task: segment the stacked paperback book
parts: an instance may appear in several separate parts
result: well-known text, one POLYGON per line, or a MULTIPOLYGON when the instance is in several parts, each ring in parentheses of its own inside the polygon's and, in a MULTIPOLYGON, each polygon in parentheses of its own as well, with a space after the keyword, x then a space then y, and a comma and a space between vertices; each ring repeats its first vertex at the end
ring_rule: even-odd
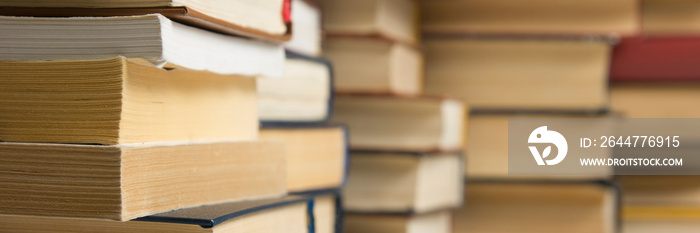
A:
POLYGON ((320 57, 320 11, 315 5, 302 1, 267 0, 263 1, 226 0, 214 1, 33 1, 0 1, 0 28, 3 32, 0 45, 0 194, 0 231, 7 232, 252 232, 337 232, 340 225, 339 189, 344 184, 346 171, 347 137, 345 127, 327 124, 332 96, 332 73, 328 62, 320 57), (299 21, 299 34, 291 35, 292 21, 299 21), (300 9, 303 14, 291 14, 291 4, 300 9))
MULTIPOLYGON (((508 175, 508 121, 513 118, 590 118, 605 117, 608 110, 608 76, 614 39, 606 36, 631 34, 637 31, 637 5, 635 0, 609 1, 559 1, 545 0, 523 1, 451 0, 437 1, 419 0, 426 64, 425 93, 452 96, 464 101, 472 107, 469 122, 466 175, 468 183, 464 208, 455 212, 454 232, 615 232, 618 227, 617 200, 618 192, 609 175, 591 176, 542 176, 508 175)), ((580 125, 582 129, 601 126, 580 125)))
POLYGON ((360 1, 326 0, 320 2, 324 15, 324 29, 327 34, 323 53, 333 62, 335 70, 335 101, 332 122, 347 124, 350 137, 350 167, 347 185, 343 191, 343 204, 345 212, 345 232, 427 232, 444 233, 451 232, 451 210, 461 206, 463 198, 463 156, 464 130, 467 110, 465 105, 454 99, 423 95, 423 56, 418 47, 417 5, 411 0, 380 0, 360 1))

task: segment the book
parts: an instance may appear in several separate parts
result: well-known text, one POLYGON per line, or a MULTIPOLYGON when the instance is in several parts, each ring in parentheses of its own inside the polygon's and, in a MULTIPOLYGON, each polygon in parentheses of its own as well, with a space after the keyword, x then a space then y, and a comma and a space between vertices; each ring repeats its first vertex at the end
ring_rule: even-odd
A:
POLYGON ((695 231, 700 224, 697 219, 700 214, 700 200, 697 195, 700 194, 700 183, 696 176, 684 175, 646 175, 644 176, 618 176, 621 186, 624 191, 622 194, 622 218, 623 232, 640 232, 640 233, 657 231, 690 232, 695 231))
POLYGON ((386 152, 352 152, 350 158, 350 169, 348 183, 343 192, 344 200, 343 204, 346 211, 358 213, 426 213, 445 209, 456 208, 462 205, 462 201, 464 187, 463 178, 463 159, 461 153, 435 153, 431 154, 386 152))
POLYGON ((0 200, 0 214, 102 219, 124 221, 175 209, 223 202, 278 197, 286 194, 284 144, 276 142, 252 141, 208 141, 204 142, 180 142, 134 144, 111 146, 28 143, 0 143, 0 163, 4 171, 0 175, 0 192, 4 195, 0 200))
POLYGON ((350 233, 382 233, 386 232, 399 233, 428 232, 435 233, 451 233, 452 218, 449 211, 438 212, 416 215, 390 215, 372 214, 368 215, 352 214, 347 214, 345 232, 350 233))
POLYGON ((9 232, 46 232, 48 228, 53 232, 59 233, 78 232, 112 232, 116 233, 139 232, 185 232, 189 233, 200 232, 244 232, 267 233, 279 232, 310 233, 314 232, 313 217, 313 199, 309 196, 295 196, 286 198, 224 203, 174 210, 125 222, 112 221, 87 218, 65 218, 15 215, 0 215, 0 231, 9 232))
POLYGON ((640 211, 645 209, 652 210, 655 208, 663 208, 670 210, 675 209, 677 213, 683 213, 684 210, 700 210, 700 181, 697 180, 697 176, 687 175, 650 175, 634 176, 631 175, 627 176, 618 176, 621 186, 625 192, 622 193, 623 211, 634 210, 639 215, 645 212, 654 212, 652 211, 640 211))
POLYGON ((291 17, 294 24, 294 32, 290 40, 285 43, 286 49, 309 56, 321 56, 322 29, 321 20, 321 8, 310 0, 292 0, 291 3, 292 8, 291 17))
POLYGON ((369 0, 355 1, 333 0, 320 0, 323 16, 323 28, 326 33, 333 35, 358 35, 374 37, 381 37, 414 45, 418 44, 419 40, 418 10, 415 0, 369 0))
MULTIPOLYGON (((467 178, 489 180, 493 179, 534 180, 575 180, 598 179, 610 179, 613 172, 612 168, 606 167, 601 167, 596 170, 588 170, 586 174, 570 175, 509 175, 509 120, 516 118, 604 118, 610 115, 597 113, 547 113, 539 113, 523 114, 503 112, 499 113, 475 112, 469 115, 468 141, 465 153, 469 156, 466 165, 465 173, 467 178)), ((569 132, 587 132, 598 133, 611 131, 611 125, 606 121, 582 122, 572 123, 565 129, 569 132)), ((612 150, 607 150, 608 155, 604 156, 602 148, 597 155, 602 157, 612 157, 612 150)))
POLYGON ((487 0, 444 0, 440 1, 426 0, 420 0, 421 18, 421 26, 423 33, 469 33, 492 34, 609 34, 629 35, 637 33, 639 29, 639 0, 623 0, 617 1, 595 0, 584 1, 568 0, 532 0, 528 1, 508 0, 491 1, 487 0))
POLYGON ((455 233, 470 232, 581 232, 590 233, 594 232, 609 233, 617 232, 619 224, 618 215, 618 197, 619 191, 615 184, 595 182, 504 182, 470 181, 465 196, 466 202, 463 208, 456 210, 453 214, 455 233))
POLYGON ((700 52, 700 36, 695 35, 671 36, 662 36, 643 36, 625 37, 621 39, 619 44, 615 47, 612 58, 610 75, 612 81, 691 81, 696 80, 700 75, 700 69, 696 65, 696 61, 700 58, 698 55, 700 52))
POLYGON ((140 1, 118 0, 88 1, 81 0, 67 1, 33 0, 26 1, 4 0, 0 2, 0 15, 17 16, 56 17, 90 17, 123 16, 151 14, 162 14, 175 21, 192 26, 227 34, 245 36, 268 40, 281 41, 289 40, 291 33, 291 21, 284 15, 289 15, 290 8, 284 5, 289 4, 287 0, 254 1, 236 0, 197 1, 193 0, 154 0, 140 1))
POLYGON ((205 70, 222 74, 281 76, 284 59, 284 51, 282 45, 215 33, 174 22, 159 14, 117 17, 76 17, 64 18, 14 17, 4 16, 0 17, 0 29, 8 34, 0 45, 0 60, 13 61, 85 60, 105 59, 117 56, 124 56, 128 58, 140 58, 160 66, 166 63, 195 70, 205 70))
POLYGON ((347 125, 350 133, 350 147, 354 150, 369 150, 423 152, 450 151, 458 151, 462 149, 464 143, 467 112, 467 107, 459 101, 452 99, 433 97, 401 97, 385 95, 337 95, 334 104, 335 111, 331 121, 347 125))
POLYGON ((607 108, 607 89, 609 65, 612 47, 611 41, 604 38, 564 37, 521 37, 499 36, 443 36, 425 37, 423 43, 426 61, 425 94, 448 95, 463 100, 476 110, 599 111, 607 108))
POLYGON ((265 127, 260 130, 260 138, 267 140, 275 140, 285 143, 287 189, 291 192, 305 192, 317 190, 323 190, 340 188, 345 183, 347 170, 348 143, 347 132, 343 126, 321 125, 304 127, 290 126, 265 127))
POLYGON ((257 88, 259 96, 258 105, 258 113, 263 125, 286 124, 304 124, 326 122, 330 117, 332 108, 333 90, 333 71, 330 61, 320 58, 310 57, 292 52, 287 52, 284 67, 284 73, 281 78, 265 77, 258 79, 257 88))
POLYGON ((658 0, 641 0, 641 33, 648 35, 673 35, 677 36, 684 35, 697 35, 700 31, 697 26, 700 19, 696 13, 700 6, 699 2, 683 0, 670 1, 658 0))
POLYGON ((654 216, 648 217, 625 217, 622 221, 622 233, 648 233, 668 231, 668 232, 685 233, 691 233, 696 231, 700 226, 700 221, 698 221, 696 213, 685 215, 678 217, 675 215, 669 216, 663 213, 659 213, 654 216))
POLYGON ((257 101, 254 78, 182 69, 167 70, 155 67, 145 62, 118 57, 99 60, 52 61, 48 62, 0 62, 0 121, 0 140, 8 142, 35 142, 101 144, 110 145, 148 142, 153 141, 215 140, 248 140, 257 139, 258 132, 257 101))
POLYGON ((313 207, 313 212, 315 228, 315 233, 341 233, 343 228, 343 212, 341 202, 341 198, 337 190, 330 191, 325 191, 308 194, 313 197, 314 206, 313 207))
POLYGON ((424 60, 421 53, 413 47, 389 40, 363 37, 349 37, 328 37, 325 42, 324 53, 334 64, 336 76, 335 85, 336 92, 387 93, 402 95, 418 95, 422 93, 424 60))
POLYGON ((611 83, 610 100, 611 110, 618 112, 627 118, 695 118, 700 117, 700 110, 695 107, 700 99, 700 83, 690 81, 686 82, 649 82, 642 81, 638 82, 615 82, 611 83))

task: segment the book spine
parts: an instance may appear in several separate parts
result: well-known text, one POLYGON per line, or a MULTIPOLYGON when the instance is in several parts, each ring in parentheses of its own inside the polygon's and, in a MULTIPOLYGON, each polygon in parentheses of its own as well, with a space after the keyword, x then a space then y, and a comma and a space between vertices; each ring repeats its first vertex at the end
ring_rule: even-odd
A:
POLYGON ((291 23, 292 19, 291 18, 291 13, 292 9, 291 4, 291 0, 284 0, 283 3, 282 13, 284 22, 287 23, 291 23))
POLYGON ((673 37, 663 36, 655 37, 639 36, 623 38, 618 46, 614 49, 611 67, 611 81, 615 82, 626 81, 700 81, 700 66, 697 65, 700 60, 700 36, 685 36, 673 37))

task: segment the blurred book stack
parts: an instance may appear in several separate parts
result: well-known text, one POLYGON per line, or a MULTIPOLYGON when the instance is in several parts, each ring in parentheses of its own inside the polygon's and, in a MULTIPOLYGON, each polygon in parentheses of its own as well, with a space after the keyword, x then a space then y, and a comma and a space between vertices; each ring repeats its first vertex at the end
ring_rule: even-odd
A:
POLYGON ((605 117, 608 110, 608 78, 615 35, 628 35, 638 32, 638 6, 635 0, 611 1, 558 1, 546 0, 524 1, 448 0, 438 1, 420 0, 421 18, 426 64, 425 93, 450 96, 461 99, 472 107, 469 123, 466 175, 468 182, 464 207, 454 213, 455 232, 615 232, 618 227, 617 200, 618 192, 609 175, 593 176, 508 176, 508 118, 580 118, 605 117))
POLYGON ((259 99, 258 106, 261 122, 260 138, 284 142, 286 146, 287 180, 287 189, 291 194, 312 196, 314 200, 314 221, 316 226, 315 233, 329 233, 340 232, 342 227, 342 211, 340 189, 346 183, 348 162, 348 133, 345 125, 329 123, 333 104, 333 95, 334 72, 331 62, 321 56, 322 24, 321 10, 316 2, 304 0, 291 0, 293 28, 294 32, 290 40, 285 42, 286 54, 282 78, 266 77, 259 79, 258 84, 259 99))
POLYGON ((319 41, 306 38, 320 38, 319 9, 305 2, 276 0, 256 1, 90 1, 0 1, 0 29, 3 33, 0 49, 0 146, 0 232, 242 232, 337 232, 339 225, 339 189, 345 180, 347 139, 344 127, 326 124, 330 113, 332 73, 329 63, 318 56, 319 41), (291 36, 292 20, 301 22, 299 35, 291 36), (295 15, 290 11, 292 3, 304 13, 295 15), (259 126, 268 124, 280 127, 261 130, 259 126), (285 47, 296 52, 285 52, 285 47))
POLYGON ((457 100, 423 94, 423 56, 418 47, 418 11, 416 2, 408 0, 368 0, 358 1, 327 0, 321 1, 324 17, 324 30, 327 35, 324 45, 324 54, 333 62, 335 73, 335 101, 332 122, 347 124, 350 135, 350 167, 348 183, 343 192, 345 215, 345 231, 349 233, 356 232, 451 232, 451 209, 461 206, 463 195, 463 162, 462 153, 466 122, 466 106, 457 100))
MULTIPOLYGON (((675 1, 641 0, 641 32, 636 35, 623 38, 619 46, 615 50, 611 74, 611 108, 629 118, 700 118, 698 107, 700 97, 700 71, 698 67, 700 47, 700 31, 697 25, 700 21, 697 11, 700 7, 700 2, 690 1, 675 1)), ((660 176, 619 176, 623 188, 622 203, 623 232, 630 233, 655 232, 665 231, 672 232, 696 232, 700 224, 700 184, 697 176, 673 176, 664 175, 660 176)), ((685 145, 695 146, 698 142, 687 141, 685 145)))

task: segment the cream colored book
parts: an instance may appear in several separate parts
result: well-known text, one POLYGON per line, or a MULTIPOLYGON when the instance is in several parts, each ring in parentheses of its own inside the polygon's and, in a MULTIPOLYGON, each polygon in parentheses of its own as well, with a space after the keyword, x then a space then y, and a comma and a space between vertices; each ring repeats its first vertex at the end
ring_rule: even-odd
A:
POLYGON ((340 188, 346 180, 347 153, 348 149, 347 140, 348 142, 347 133, 344 127, 335 126, 297 127, 291 126, 287 127, 265 127, 260 130, 260 139, 280 141, 285 144, 285 150, 287 169, 287 189, 291 192, 301 192, 328 189, 340 188))
POLYGON ((290 40, 285 43, 285 48, 295 52, 310 56, 320 56, 322 52, 321 47, 323 35, 322 36, 321 14, 321 10, 318 5, 314 4, 310 1, 306 0, 291 0, 292 11, 291 16, 293 23, 294 32, 290 40))
MULTIPOLYGON (((592 172, 580 175, 509 175, 509 119, 519 118, 603 118, 609 115, 565 114, 509 114, 505 113, 501 114, 474 113, 469 116, 468 143, 466 153, 468 156, 468 160, 465 165, 465 173, 468 178, 473 179, 509 179, 532 180, 579 180, 602 179, 609 179, 613 173, 612 168, 602 167, 592 172)), ((588 122, 577 122, 577 124, 572 124, 568 130, 578 132, 612 132, 612 125, 605 121, 590 121, 588 122)), ((607 152, 608 157, 612 157, 612 150, 600 150, 600 156, 603 156, 603 152, 607 152)))
POLYGON ((219 75, 214 73, 181 69, 167 70, 121 57, 101 60, 60 61, 48 62, 0 62, 0 136, 0 140, 7 142, 87 143, 109 145, 161 141, 202 140, 249 140, 258 138, 258 127, 256 85, 253 78, 219 75))
POLYGON ((350 149, 361 150, 403 151, 423 152, 446 151, 457 151, 463 148, 465 135, 467 108, 462 102, 452 99, 433 97, 401 97, 385 95, 337 95, 335 99, 334 113, 331 122, 348 125, 350 135, 350 149))
POLYGON ((650 207, 655 208, 660 207, 660 209, 695 210, 700 214, 700 182, 696 176, 688 175, 656 175, 634 176, 630 175, 628 176, 619 176, 618 178, 622 187, 625 191, 622 196, 622 201, 625 206, 624 209, 634 209, 650 207))
POLYGON ((700 228, 700 220, 697 220, 697 213, 692 215, 679 217, 673 216, 666 216, 660 213, 658 217, 644 218, 626 218, 622 220, 622 233, 648 233, 663 232, 686 233, 692 233, 697 232, 697 229, 700 228))
POLYGON ((22 17, 0 16, 0 30, 11 36, 3 37, 0 47, 0 60, 9 61, 36 61, 105 59, 117 56, 123 56, 129 58, 141 58, 159 66, 170 64, 196 70, 205 70, 221 74, 230 74, 252 76, 263 75, 281 77, 284 59, 284 50, 282 45, 268 42, 221 34, 175 22, 159 14, 110 17, 22 17))
POLYGON ((615 187, 608 184, 579 182, 539 183, 515 182, 469 182, 465 194, 465 205, 454 212, 454 233, 478 232, 489 233, 503 232, 546 233, 569 232, 576 233, 613 233, 618 231, 618 191, 615 187))
POLYGON ((22 143, 0 143, 0 166, 5 172, 0 173, 0 207, 0 214, 104 219, 124 221, 175 209, 223 202, 274 197, 286 194, 286 169, 283 144, 276 142, 252 141, 220 141, 214 142, 153 143, 110 146, 22 143))
POLYGON ((350 159, 350 170, 347 185, 343 191, 343 203, 345 211, 365 213, 426 213, 444 209, 456 208, 462 205, 464 184, 463 179, 462 154, 456 153, 421 154, 404 153, 352 152, 350 159))
POLYGON ((421 20, 421 28, 424 33, 459 33, 504 34, 578 34, 589 35, 594 34, 631 35, 639 32, 640 8, 640 2, 648 1, 628 0, 618 0, 614 1, 602 0, 589 0, 585 1, 571 0, 530 0, 526 1, 514 0, 501 0, 497 1, 485 0, 420 0, 421 20))
POLYGON ((608 108, 608 78, 612 45, 609 40, 586 38, 536 38, 447 36, 443 37, 425 37, 423 45, 425 50, 426 64, 425 93, 433 95, 446 95, 463 100, 474 109, 483 110, 505 110, 598 111, 608 108))
POLYGON ((610 103, 612 111, 620 112, 624 117, 631 118, 696 118, 700 117, 700 110, 696 107, 700 99, 700 84, 695 82, 622 82, 611 84, 610 93, 610 103))
POLYGON ((336 92, 383 93, 389 93, 403 95, 418 95, 422 93, 424 64, 423 54, 413 47, 388 40, 364 37, 329 37, 326 41, 324 49, 324 55, 333 62, 335 74, 335 88, 336 92))
POLYGON ((330 115, 333 92, 332 86, 333 80, 332 64, 327 60, 320 58, 310 57, 290 52, 287 52, 284 67, 284 74, 281 78, 267 77, 258 78, 257 88, 259 96, 258 107, 258 113, 261 121, 265 123, 299 123, 322 122, 328 119, 330 115))
POLYGON ((369 214, 347 214, 345 218, 345 232, 350 233, 414 233, 419 232, 442 233, 448 233, 452 232, 452 214, 448 211, 441 211, 433 213, 414 215, 391 215, 369 214))
POLYGON ((330 34, 356 35, 369 36, 377 36, 416 45, 419 40, 418 35, 419 23, 419 14, 416 2, 412 0, 357 0, 353 1, 337 0, 320 0, 323 12, 323 27, 326 32, 330 34))
POLYGON ((315 233, 338 233, 343 222, 343 220, 339 214, 342 213, 342 210, 338 204, 339 202, 338 198, 341 198, 335 193, 323 193, 314 196, 314 207, 313 211, 315 226, 315 233))

